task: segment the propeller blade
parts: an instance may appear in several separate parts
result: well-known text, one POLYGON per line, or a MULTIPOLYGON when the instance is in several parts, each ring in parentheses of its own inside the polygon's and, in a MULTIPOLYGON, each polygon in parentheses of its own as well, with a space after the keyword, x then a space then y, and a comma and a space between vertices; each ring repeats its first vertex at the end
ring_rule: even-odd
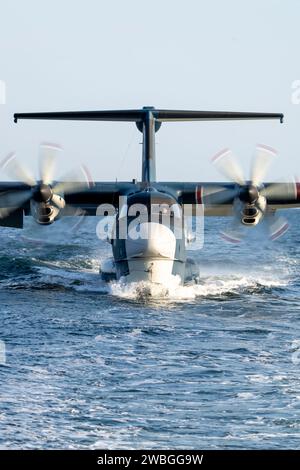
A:
POLYGON ((4 218, 6 217, 15 210, 19 208, 26 202, 31 199, 32 192, 29 188, 28 190, 13 191, 0 194, 0 218, 4 218))
POLYGON ((241 168, 230 149, 224 149, 219 152, 212 158, 212 162, 220 172, 227 178, 231 181, 233 181, 240 185, 244 185, 245 181, 242 169, 241 168))
POLYGON ((43 183, 50 186, 53 181, 56 163, 56 159, 58 154, 62 151, 61 147, 57 145, 48 143, 43 143, 40 145, 39 168, 40 174, 40 178, 43 183))
POLYGON ((245 236, 245 231, 244 231, 240 221, 234 215, 234 218, 230 225, 225 229, 220 231, 220 236, 226 241, 233 244, 238 244, 242 241, 245 236))
POLYGON ((68 217, 81 216, 79 217, 88 215, 86 210, 79 207, 76 207, 70 204, 68 204, 62 211, 62 215, 68 217))
POLYGON ((279 182, 267 184, 265 186, 261 191, 261 194, 266 197, 268 202, 271 203, 274 201, 279 201, 281 200, 286 201, 291 200, 295 200, 297 196, 297 185, 295 180, 291 182, 279 182))
POLYGON ((251 181, 254 186, 259 186, 262 182, 268 170, 270 165, 274 158, 277 154, 276 150, 271 147, 262 144, 258 144, 256 148, 256 153, 252 164, 251 175, 251 181))
POLYGON ((86 219, 87 211, 79 207, 71 206, 73 205, 68 204, 62 212, 62 216, 71 217, 76 217, 76 221, 74 223, 70 228, 70 232, 74 232, 83 224, 86 219))
MULTIPOLYGON (((277 216, 275 213, 271 215, 265 216, 264 221, 264 226, 268 233, 268 237, 271 241, 275 241, 286 233, 289 228, 289 224, 285 217, 281 216, 277 216)), ((241 227, 238 220, 227 229, 220 231, 220 236, 226 241, 233 244, 238 244, 242 242, 246 238, 248 233, 241 227)))
POLYGON ((269 236, 270 240, 274 241, 276 240, 285 234, 289 228, 289 224, 286 218, 282 216, 279 216, 275 214, 271 214, 273 215, 268 215, 265 219, 268 225, 269 236))
POLYGON ((30 186, 35 186, 35 180, 33 176, 17 161, 15 153, 11 153, 1 162, 0 166, 11 179, 19 181, 29 185, 30 186))
POLYGON ((93 183, 89 173, 85 166, 80 166, 79 168, 72 171, 66 174, 61 178, 62 182, 57 182, 52 189, 53 189, 53 193, 64 194, 69 194, 84 191, 92 187, 93 183))

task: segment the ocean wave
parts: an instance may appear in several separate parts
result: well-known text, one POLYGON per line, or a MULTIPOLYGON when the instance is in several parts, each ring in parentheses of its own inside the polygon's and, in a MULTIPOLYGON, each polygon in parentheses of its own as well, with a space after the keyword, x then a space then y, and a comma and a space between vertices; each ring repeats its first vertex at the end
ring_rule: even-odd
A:
POLYGON ((261 277, 232 275, 223 278, 211 276, 200 280, 199 283, 187 285, 181 285, 180 280, 177 276, 173 276, 166 284, 162 285, 143 281, 139 282, 127 283, 122 280, 109 284, 109 290, 111 294, 119 297, 131 299, 144 299, 148 297, 155 298, 167 298, 171 300, 194 300, 200 297, 214 297, 237 293, 244 291, 249 291, 260 290, 266 288, 275 288, 286 286, 288 282, 286 279, 280 279, 270 276, 261 277))
POLYGON ((109 283, 102 281, 98 271, 99 259, 93 259, 85 260, 80 257, 72 260, 67 259, 52 261, 39 260, 35 258, 11 260, 12 265, 16 263, 12 275, 2 277, 1 288, 22 289, 72 289, 83 292, 95 292, 109 294, 116 297, 133 300, 160 299, 179 301, 194 300, 198 298, 208 298, 232 295, 250 292, 258 292, 267 289, 281 288, 287 286, 290 279, 285 275, 280 278, 272 272, 264 272, 258 276, 252 273, 247 275, 243 272, 234 274, 229 272, 214 275, 202 273, 199 282, 181 286, 179 277, 174 276, 164 284, 155 284, 145 281, 128 283, 123 279, 109 283))

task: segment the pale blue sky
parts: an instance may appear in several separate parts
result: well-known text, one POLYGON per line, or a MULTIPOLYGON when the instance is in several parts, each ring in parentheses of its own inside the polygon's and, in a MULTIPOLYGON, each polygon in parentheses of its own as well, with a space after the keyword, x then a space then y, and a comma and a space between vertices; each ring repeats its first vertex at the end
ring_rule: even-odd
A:
POLYGON ((210 157, 224 147, 231 147, 240 157, 247 169, 256 143, 264 143, 279 149, 280 156, 266 179, 300 174, 300 105, 291 104, 291 83, 300 78, 300 31, 299 26, 300 0, 253 0, 249 1, 229 0, 153 0, 146 2, 135 0, 72 0, 8 0, 2 0, 0 14, 0 79, 5 80, 7 89, 7 104, 0 106, 0 155, 4 156, 10 151, 16 149, 19 157, 35 169, 38 143, 42 141, 58 142, 64 146, 65 154, 62 169, 81 161, 85 162, 96 179, 110 180, 140 177, 141 157, 141 136, 131 123, 108 123, 21 121, 16 125, 12 119, 13 112, 127 108, 134 108, 149 105, 164 108, 247 111, 285 112, 285 122, 282 126, 278 122, 191 123, 164 124, 157 136, 158 180, 223 180, 210 163, 210 157))

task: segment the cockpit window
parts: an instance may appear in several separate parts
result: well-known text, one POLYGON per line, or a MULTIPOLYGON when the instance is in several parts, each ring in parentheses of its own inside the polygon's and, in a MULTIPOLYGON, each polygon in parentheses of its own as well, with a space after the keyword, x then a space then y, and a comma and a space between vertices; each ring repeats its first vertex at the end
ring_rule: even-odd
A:
POLYGON ((180 206, 176 203, 172 204, 163 203, 161 204, 151 204, 151 207, 141 204, 134 204, 130 205, 124 204, 121 209, 119 215, 119 219, 128 218, 128 223, 137 218, 140 223, 147 222, 154 222, 169 225, 169 222, 173 223, 176 220, 182 220, 182 210, 180 206))

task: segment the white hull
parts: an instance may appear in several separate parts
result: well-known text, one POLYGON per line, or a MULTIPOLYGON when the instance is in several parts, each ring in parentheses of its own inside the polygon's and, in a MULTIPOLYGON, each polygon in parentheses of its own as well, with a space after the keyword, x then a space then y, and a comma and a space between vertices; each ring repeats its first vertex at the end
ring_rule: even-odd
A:
POLYGON ((177 239, 172 231, 164 225, 153 222, 141 223, 137 233, 136 228, 129 232, 128 237, 124 242, 123 249, 116 253, 123 253, 123 256, 113 258, 104 262, 101 268, 101 274, 103 279, 107 281, 122 279, 122 282, 150 282, 155 284, 168 285, 174 281, 174 276, 179 280, 180 284, 198 277, 198 266, 191 260, 186 258, 185 241, 181 239, 177 239))
POLYGON ((148 281, 153 283, 164 284, 168 284, 172 280, 175 275, 179 276, 182 284, 184 282, 185 272, 185 264, 171 259, 157 259, 151 258, 149 259, 133 259, 128 261, 129 269, 129 274, 123 279, 127 282, 131 282, 148 281))

